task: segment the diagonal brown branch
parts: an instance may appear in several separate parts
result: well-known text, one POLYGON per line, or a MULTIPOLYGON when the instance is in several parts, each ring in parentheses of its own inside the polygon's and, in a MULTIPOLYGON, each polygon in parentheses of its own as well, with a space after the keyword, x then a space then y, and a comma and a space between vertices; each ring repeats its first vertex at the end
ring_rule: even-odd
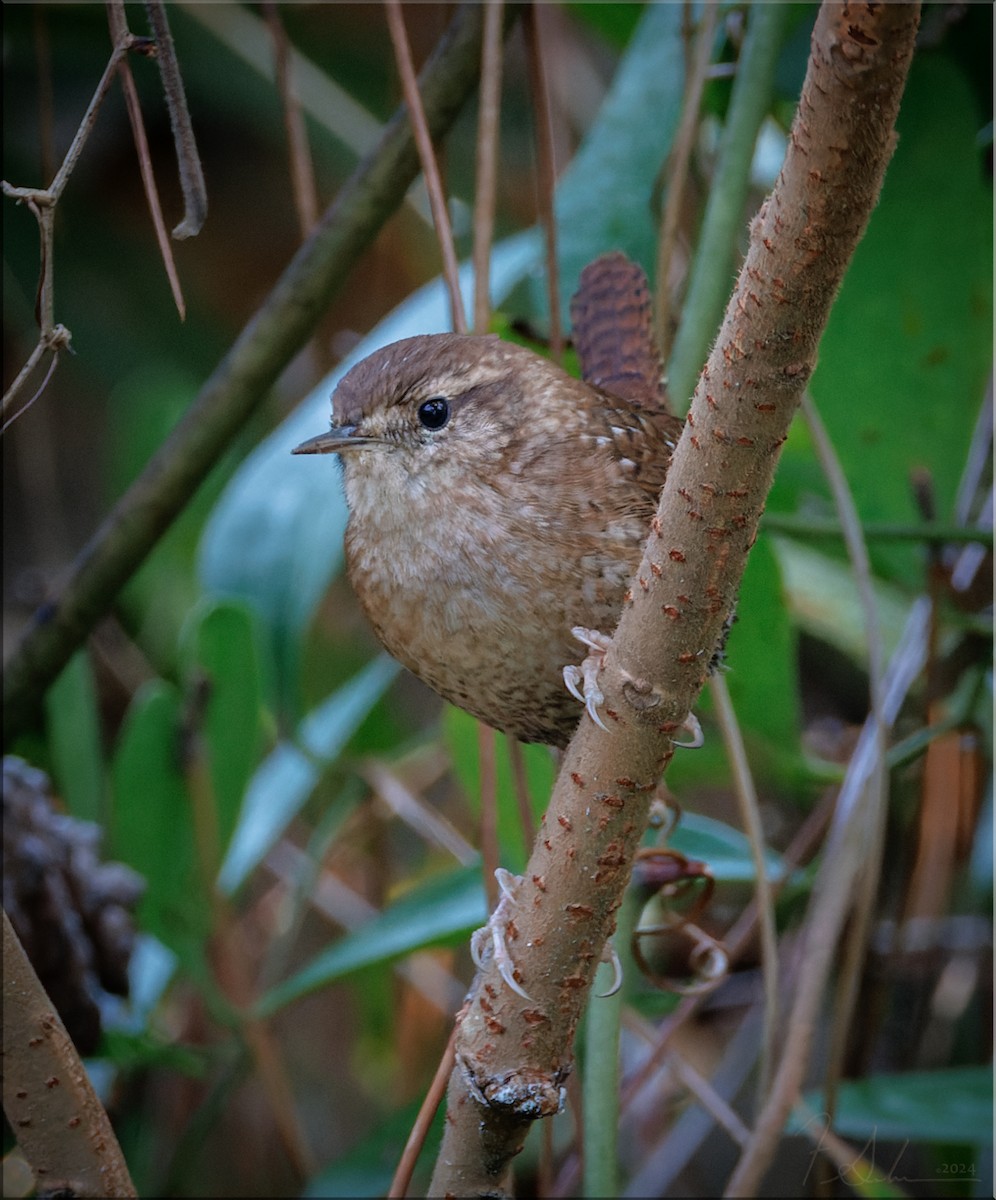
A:
MULTIPOLYGON (((406 111, 402 108, 388 124, 375 151, 357 168, 306 243, 298 251, 268 297, 200 391, 190 410, 82 551, 63 590, 54 603, 39 611, 12 653, 4 673, 4 741, 25 728, 44 693, 122 587, 193 494, 282 370, 308 339, 338 287, 417 175, 419 163, 406 111)), ((448 128, 476 83, 481 43, 481 13, 478 5, 469 2, 461 7, 423 72, 420 90, 432 133, 438 137, 448 128)), ((519 6, 506 3, 506 23, 513 21, 519 6)))
POLYGON ((752 226, 750 247, 714 348, 698 382, 687 424, 672 462, 653 528, 601 676, 612 734, 608 737, 586 718, 568 749, 541 834, 516 895, 515 930, 508 943, 530 1002, 511 993, 492 962, 478 976, 460 1025, 446 1129, 430 1193, 497 1196, 510 1190, 510 1165, 534 1119, 557 1111, 570 1066, 572 1040, 602 948, 611 932, 656 783, 674 751, 671 739, 698 697, 739 584, 787 431, 813 367, 832 303, 876 201, 894 142, 893 128, 914 46, 919 6, 823 3, 817 18, 807 74, 782 173, 752 226))

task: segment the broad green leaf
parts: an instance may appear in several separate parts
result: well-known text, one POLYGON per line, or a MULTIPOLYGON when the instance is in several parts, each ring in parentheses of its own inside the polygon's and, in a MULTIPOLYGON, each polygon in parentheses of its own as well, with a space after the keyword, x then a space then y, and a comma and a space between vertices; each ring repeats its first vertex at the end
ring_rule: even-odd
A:
POLYGON ((262 695, 261 666, 253 615, 249 608, 238 602, 205 598, 194 608, 185 627, 183 652, 185 674, 192 692, 202 687, 207 689, 201 719, 220 849, 226 847, 235 827, 248 781, 258 760, 261 738, 262 695))
POLYGON ((555 202, 562 297, 566 317, 568 299, 576 288, 582 268, 593 258, 609 250, 622 250, 650 272, 655 260, 656 234, 654 191, 680 117, 684 83, 683 6, 674 4, 648 4, 623 56, 594 125, 559 182, 555 202))
MULTIPOLYGON (((687 812, 682 815, 677 827, 667 837, 667 846, 690 858, 705 862, 718 883, 753 882, 756 876, 749 840, 743 833, 724 823, 695 813, 687 812)), ((785 867, 779 855, 769 849, 765 851, 766 871, 770 880, 778 880, 784 875, 785 867)))
MULTIPOLYGON (((910 486, 910 471, 925 467, 930 473, 940 519, 950 519, 954 494, 992 360, 992 192, 983 179, 981 155, 976 144, 977 118, 966 78, 947 58, 926 52, 915 59, 898 119, 899 139, 878 206, 848 272, 820 348, 820 362, 810 387, 843 464, 863 519, 919 521, 910 486)), ((826 487, 810 457, 803 460, 810 472, 807 486, 801 462, 792 467, 792 458, 806 451, 804 440, 790 439, 771 501, 772 509, 808 508, 830 513, 826 487)), ((877 568, 904 582, 923 578, 923 552, 913 544, 897 543, 871 548, 877 568)))
POLYGON ((282 740, 260 765, 249 782, 241 812, 218 878, 218 885, 223 892, 232 893, 242 884, 305 804, 326 767, 333 762, 397 673, 398 664, 382 655, 309 714, 300 724, 295 742, 282 740))
POLYGON ((74 656, 45 695, 46 726, 54 782, 70 813, 76 818, 101 823, 105 816, 105 787, 104 762, 93 674, 87 652, 81 651, 74 656))
POLYGON ((140 924, 172 950, 186 958, 193 942, 205 937, 210 926, 210 904, 198 865, 191 798, 181 769, 182 707, 178 691, 171 685, 156 680, 139 690, 127 714, 113 760, 111 773, 113 800, 111 823, 111 854, 143 874, 148 888, 139 906, 140 924))
MULTIPOLYGON (((797 792, 808 771, 800 747, 801 719, 798 694, 797 632, 786 608, 782 576, 768 539, 762 537, 752 549, 738 595, 734 619, 723 651, 721 668, 758 782, 797 792)), ((678 749, 670 766, 668 780, 680 797, 682 790, 714 784, 728 785, 729 762, 720 732, 712 718, 713 706, 708 682, 695 707, 705 733, 705 744, 694 752, 678 749)))
POLYGON ((458 868, 414 888, 401 899, 385 909, 364 926, 336 942, 290 979, 274 988, 259 1001, 258 1011, 265 1016, 297 999, 363 968, 386 962, 429 946, 458 941, 487 921, 487 903, 479 865, 458 868))
MULTIPOLYGON (((993 1124, 992 1073, 990 1066, 965 1066, 938 1070, 874 1075, 858 1080, 843 1081, 838 1089, 833 1128, 841 1136, 853 1139, 874 1138, 880 1142, 897 1141, 991 1145, 993 1124)), ((822 1101, 818 1092, 805 1096, 806 1105, 815 1112, 822 1112, 822 1101)), ((790 1129, 797 1130, 801 1122, 794 1117, 790 1129)))
MULTIPOLYGON (((381 346, 407 336, 442 331, 449 326, 449 302, 443 283, 438 279, 419 290, 379 324, 336 371, 329 375, 241 465, 209 518, 199 550, 199 576, 208 591, 246 599, 260 617, 283 684, 281 695, 293 695, 301 635, 328 585, 343 565, 343 538, 347 512, 336 464, 326 456, 290 456, 295 445, 328 427, 331 395, 338 380, 353 364, 381 346)), ((491 285, 497 302, 534 264, 540 251, 537 234, 527 232, 501 244, 493 250, 491 285)), ((460 277, 468 299, 473 279, 467 266, 460 277)))
POLYGON ((778 565, 766 539, 761 539, 753 548, 740 586, 735 615, 723 656, 726 679, 733 705, 748 742, 763 739, 768 757, 798 755, 801 724, 797 680, 797 634, 786 610, 782 580, 778 565))
MULTIPOLYGON (((829 643, 863 666, 868 660, 865 620, 850 565, 790 538, 773 536, 770 540, 779 564, 784 582, 784 608, 799 627, 829 643)), ((909 605, 896 587, 873 580, 880 630, 887 657, 895 649, 907 618, 909 605)))

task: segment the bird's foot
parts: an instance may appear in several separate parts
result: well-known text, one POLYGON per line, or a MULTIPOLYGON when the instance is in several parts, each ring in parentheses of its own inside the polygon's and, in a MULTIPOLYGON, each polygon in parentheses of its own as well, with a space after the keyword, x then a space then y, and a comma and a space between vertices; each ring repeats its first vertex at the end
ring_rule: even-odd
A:
POLYGON ((485 926, 475 931, 471 939, 470 947, 473 960, 478 969, 483 969, 488 957, 489 947, 496 967, 504 982, 516 993, 524 999, 531 1002, 531 998, 515 978, 515 967, 506 943, 506 934, 514 935, 512 912, 515 906, 515 896, 522 878, 514 875, 500 866, 494 873, 501 892, 500 900, 485 926))
MULTIPOLYGON (((605 656, 612 643, 612 638, 598 631, 579 626, 571 628, 573 636, 590 650, 580 666, 568 665, 563 668, 564 683, 570 693, 583 704, 591 720, 602 729, 608 731, 598 711, 604 701, 604 695, 598 685, 598 675, 604 663, 605 656)), ((649 683, 637 681, 625 675, 625 683, 631 686, 633 704, 640 708, 649 708, 660 704, 661 696, 649 683)), ((701 747, 704 743, 704 736, 699 721, 690 711, 679 728, 688 732, 690 736, 688 741, 674 741, 674 746, 692 749, 701 747)))
POLYGON ((563 668, 564 682, 569 692, 584 705, 591 720, 602 729, 608 731, 598 711, 604 700, 604 695, 598 685, 597 676, 603 665, 606 653, 611 645, 611 638, 601 632, 576 625, 571 631, 574 637, 589 648, 589 652, 580 666, 568 665, 563 668))

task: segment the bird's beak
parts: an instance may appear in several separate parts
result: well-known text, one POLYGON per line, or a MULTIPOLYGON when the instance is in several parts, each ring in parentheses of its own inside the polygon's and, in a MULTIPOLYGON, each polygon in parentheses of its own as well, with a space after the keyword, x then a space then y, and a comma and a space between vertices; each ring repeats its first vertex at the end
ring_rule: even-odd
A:
POLYGON ((337 453, 348 448, 373 444, 381 439, 358 434, 356 425, 333 426, 327 431, 306 440, 292 450, 292 454, 320 454, 337 453))

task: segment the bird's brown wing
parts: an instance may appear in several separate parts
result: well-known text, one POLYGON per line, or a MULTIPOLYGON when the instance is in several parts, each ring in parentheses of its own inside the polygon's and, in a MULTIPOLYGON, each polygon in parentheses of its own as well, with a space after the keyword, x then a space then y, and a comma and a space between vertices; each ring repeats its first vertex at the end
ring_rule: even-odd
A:
POLYGON ((681 420, 659 409, 653 410, 622 401, 604 392, 604 404, 598 411, 598 419, 603 422, 604 436, 609 440, 614 458, 624 479, 636 484, 638 491, 644 497, 639 504, 648 503, 655 508, 683 424, 681 420))

